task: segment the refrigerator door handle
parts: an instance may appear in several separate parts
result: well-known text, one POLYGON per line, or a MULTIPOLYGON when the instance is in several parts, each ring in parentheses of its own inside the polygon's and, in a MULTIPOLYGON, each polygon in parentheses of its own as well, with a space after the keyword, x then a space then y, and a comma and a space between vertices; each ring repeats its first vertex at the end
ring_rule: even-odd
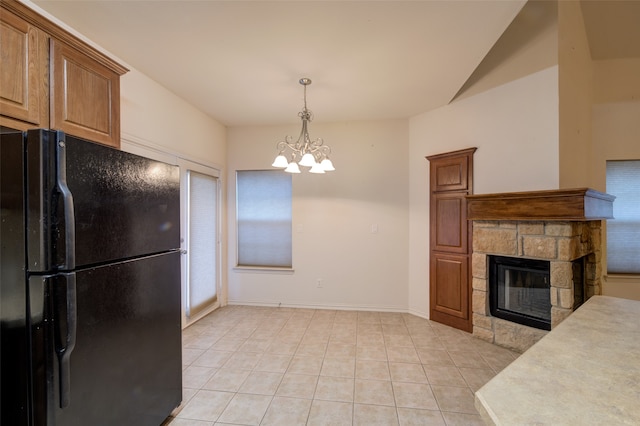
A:
POLYGON ((60 408, 64 408, 68 406, 70 401, 70 357, 75 345, 76 339, 77 316, 76 305, 76 278, 75 273, 58 274, 53 283, 54 327, 54 341, 55 349, 58 360, 60 404, 60 408))
POLYGON ((60 198, 56 210, 59 222, 58 223, 61 241, 58 241, 58 245, 63 245, 62 250, 58 251, 56 262, 62 270, 73 270, 75 267, 75 221, 73 197, 67 185, 66 174, 66 147, 65 136, 63 132, 58 130, 56 140, 56 160, 57 165, 56 172, 56 188, 60 198))

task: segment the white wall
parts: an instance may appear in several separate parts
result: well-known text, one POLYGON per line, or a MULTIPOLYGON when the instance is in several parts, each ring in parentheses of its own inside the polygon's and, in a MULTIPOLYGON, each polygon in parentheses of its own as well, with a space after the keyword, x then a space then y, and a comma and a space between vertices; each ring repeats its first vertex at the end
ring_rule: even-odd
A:
POLYGON ((301 125, 230 128, 228 132, 228 212, 229 253, 228 289, 230 303, 300 306, 331 308, 406 311, 408 301, 407 288, 408 254, 408 120, 379 122, 334 123, 330 124, 311 123, 309 130, 312 138, 322 137, 333 150, 331 157, 337 170, 323 175, 314 175, 304 172, 293 177, 293 273, 267 273, 240 271, 234 269, 236 254, 235 227, 235 170, 268 169, 276 154, 276 143, 288 134, 297 137, 301 125), (323 288, 317 288, 317 278, 323 279, 323 288), (378 227, 377 233, 371 233, 372 224, 378 227))
POLYGON ((145 142, 177 154, 184 158, 223 168, 226 160, 226 128, 216 121, 135 69, 121 77, 121 130, 124 138, 145 142))
POLYGON ((474 157, 474 190, 475 194, 534 190, 557 189, 559 182, 558 137, 558 68, 555 66, 471 97, 454 102, 444 107, 413 117, 410 121, 409 178, 410 182, 409 257, 409 279, 408 283, 409 311, 422 316, 429 316, 429 165, 426 156, 472 147, 478 147, 474 157))

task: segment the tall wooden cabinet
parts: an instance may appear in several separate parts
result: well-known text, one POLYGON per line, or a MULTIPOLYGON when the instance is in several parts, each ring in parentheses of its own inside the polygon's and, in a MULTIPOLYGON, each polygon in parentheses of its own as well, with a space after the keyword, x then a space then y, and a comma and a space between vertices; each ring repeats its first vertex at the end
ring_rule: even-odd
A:
POLYGON ((120 76, 128 70, 92 47, 15 0, 0 0, 0 125, 21 130, 40 127, 62 130, 69 134, 115 147, 120 147, 120 76))
POLYGON ((471 241, 471 223, 467 221, 466 196, 473 193, 473 156, 475 148, 426 157, 430 164, 430 319, 468 332, 472 332, 471 279, 470 273, 471 241))

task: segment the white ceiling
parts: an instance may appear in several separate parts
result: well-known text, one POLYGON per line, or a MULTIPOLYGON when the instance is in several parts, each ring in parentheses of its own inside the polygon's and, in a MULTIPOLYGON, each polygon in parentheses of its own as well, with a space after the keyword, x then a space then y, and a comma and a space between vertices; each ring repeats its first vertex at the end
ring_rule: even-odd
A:
POLYGON ((308 107, 313 111, 317 122, 406 118, 446 104, 451 100, 524 5, 525 0, 335 1, 135 1, 81 1, 36 0, 35 4, 70 26, 91 40, 227 126, 295 123, 302 104, 303 89, 297 80, 309 76, 313 81, 307 92, 308 107))

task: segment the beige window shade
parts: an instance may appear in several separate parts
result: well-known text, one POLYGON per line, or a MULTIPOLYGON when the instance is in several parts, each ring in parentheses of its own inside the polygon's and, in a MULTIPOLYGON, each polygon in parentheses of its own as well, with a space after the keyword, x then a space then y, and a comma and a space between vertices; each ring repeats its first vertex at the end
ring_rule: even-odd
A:
POLYGON ((236 196, 237 204, 237 265, 255 267, 275 267, 292 268, 292 182, 291 175, 280 170, 259 170, 257 171, 237 171, 237 192, 236 196))
POLYGON ((630 160, 628 161, 607 161, 607 193, 616 196, 613 206, 614 219, 607 220, 607 273, 634 274, 640 274, 640 160, 630 160))
POLYGON ((217 298, 217 291, 216 287, 218 272, 217 234, 218 212, 218 178, 188 170, 189 192, 188 198, 189 220, 189 270, 188 303, 186 307, 187 317, 191 317, 212 304, 217 298))

